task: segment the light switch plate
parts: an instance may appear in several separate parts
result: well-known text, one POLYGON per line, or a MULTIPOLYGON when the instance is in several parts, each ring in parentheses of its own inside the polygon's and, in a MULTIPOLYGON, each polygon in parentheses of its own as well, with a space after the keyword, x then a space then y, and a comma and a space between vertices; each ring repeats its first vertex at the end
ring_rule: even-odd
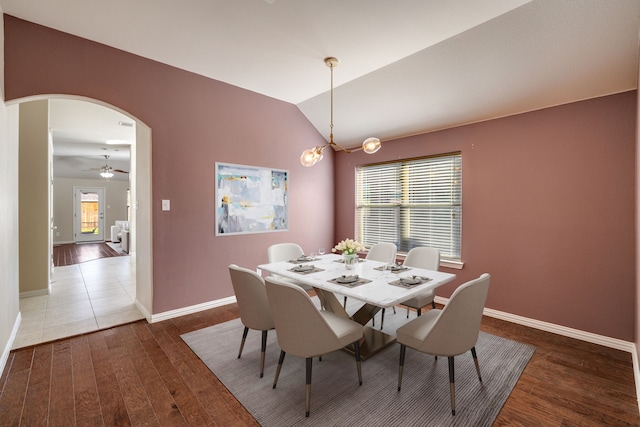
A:
POLYGON ((162 211, 170 211, 170 200, 162 200, 162 211))

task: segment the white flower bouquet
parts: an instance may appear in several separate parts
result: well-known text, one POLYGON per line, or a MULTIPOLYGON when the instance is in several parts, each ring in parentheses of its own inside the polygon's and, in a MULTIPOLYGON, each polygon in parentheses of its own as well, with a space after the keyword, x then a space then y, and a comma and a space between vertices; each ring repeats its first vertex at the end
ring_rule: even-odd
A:
POLYGON ((352 239, 344 239, 332 248, 332 252, 336 252, 339 251, 343 254, 351 255, 356 254, 360 251, 364 251, 365 247, 360 243, 352 239))

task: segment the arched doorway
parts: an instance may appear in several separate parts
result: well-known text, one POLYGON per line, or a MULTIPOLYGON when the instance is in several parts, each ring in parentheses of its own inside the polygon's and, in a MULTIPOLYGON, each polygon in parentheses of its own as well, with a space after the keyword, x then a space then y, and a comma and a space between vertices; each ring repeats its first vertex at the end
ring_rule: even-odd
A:
MULTIPOLYGON (((151 132, 148 126, 133 116, 113 106, 97 100, 80 97, 61 97, 65 99, 97 105, 116 111, 130 119, 135 125, 135 144, 131 146, 130 172, 131 210, 131 229, 130 254, 135 265, 136 291, 136 297, 135 304, 138 309, 147 319, 151 319, 152 307, 152 284, 151 207, 151 132)), ((55 99, 60 99, 60 96, 39 96, 15 101, 11 104, 19 104, 32 101, 43 101, 50 102, 55 99)))

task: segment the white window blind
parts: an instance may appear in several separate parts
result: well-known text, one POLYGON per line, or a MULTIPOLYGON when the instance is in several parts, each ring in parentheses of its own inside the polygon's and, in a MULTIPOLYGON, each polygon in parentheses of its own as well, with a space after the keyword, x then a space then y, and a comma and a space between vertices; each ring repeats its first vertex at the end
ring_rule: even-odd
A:
POLYGON ((460 260, 462 203, 461 180, 462 175, 461 166, 462 161, 460 152, 446 155, 404 160, 398 162, 361 166, 356 168, 356 237, 367 247, 380 242, 394 242, 400 252, 408 252, 412 247, 423 246, 439 248, 443 259, 460 260))

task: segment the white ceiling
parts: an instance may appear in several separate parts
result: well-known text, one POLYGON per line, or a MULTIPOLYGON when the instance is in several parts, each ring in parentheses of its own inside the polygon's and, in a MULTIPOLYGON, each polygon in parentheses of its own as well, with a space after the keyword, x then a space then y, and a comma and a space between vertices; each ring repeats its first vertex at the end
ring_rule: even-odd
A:
MULTIPOLYGON (((53 167, 54 177, 92 179, 99 179, 99 169, 107 165, 113 169, 126 171, 130 171, 130 148, 135 142, 135 122, 120 112, 91 102, 66 99, 51 99, 49 103, 49 124, 53 142, 54 152, 53 167)), ((116 172, 111 180, 128 180, 128 174, 116 172)))
POLYGON ((490 119, 629 90, 637 88, 638 42, 640 27, 640 1, 636 0, 322 0, 135 0, 0 0, 2 12, 76 35, 297 105, 318 131, 328 139, 330 115, 330 72, 322 60, 328 56, 338 57, 340 64, 334 71, 334 140, 341 145, 354 146, 370 135, 385 140, 490 119))

